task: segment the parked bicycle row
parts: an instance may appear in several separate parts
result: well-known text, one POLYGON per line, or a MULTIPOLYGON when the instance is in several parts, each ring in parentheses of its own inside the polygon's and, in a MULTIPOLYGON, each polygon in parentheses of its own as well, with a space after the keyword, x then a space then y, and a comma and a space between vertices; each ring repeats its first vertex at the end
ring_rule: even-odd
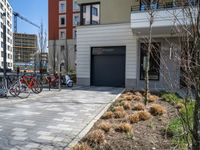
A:
POLYGON ((64 85, 68 87, 72 87, 73 86, 73 82, 70 77, 71 76, 65 75, 67 76, 58 76, 57 74, 53 75, 44 75, 42 76, 38 75, 24 74, 22 75, 7 75, 6 78, 1 78, 3 79, 0 84, 0 95, 1 97, 5 97, 9 95, 9 94, 12 96, 22 98, 22 99, 25 98, 29 97, 30 93, 32 92, 36 94, 38 94, 42 92, 44 85, 48 86, 49 90, 53 87, 58 89, 59 85, 64 85))

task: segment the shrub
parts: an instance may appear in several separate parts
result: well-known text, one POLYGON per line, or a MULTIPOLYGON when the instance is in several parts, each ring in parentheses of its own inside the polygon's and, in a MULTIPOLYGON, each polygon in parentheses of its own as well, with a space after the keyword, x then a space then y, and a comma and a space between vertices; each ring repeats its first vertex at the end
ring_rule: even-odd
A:
POLYGON ((105 112, 103 116, 100 118, 105 119, 111 119, 113 116, 113 112, 111 111, 107 111, 109 112, 105 112))
POLYGON ((178 102, 182 102, 182 99, 175 93, 165 93, 161 95, 161 97, 163 100, 172 104, 177 104, 178 102))
POLYGON ((131 108, 131 103, 129 102, 125 102, 124 101, 123 106, 125 110, 130 110, 131 108))
POLYGON ((81 143, 83 144, 77 144, 71 149, 74 150, 90 150, 90 147, 85 143, 81 143))
POLYGON ((118 107, 114 107, 114 111, 124 111, 124 108, 121 106, 116 106, 118 107))
POLYGON ((183 127, 182 123, 181 118, 178 117, 170 121, 168 128, 166 130, 168 136, 172 138, 172 142, 175 146, 176 144, 177 149, 186 149, 187 140, 186 139, 187 136, 191 136, 189 135, 187 135, 186 132, 185 133, 183 127))
POLYGON ((140 120, 144 120, 143 121, 147 120, 151 118, 151 114, 149 112, 145 111, 140 111, 136 113, 139 115, 140 120))
POLYGON ((185 106, 183 103, 179 102, 176 104, 176 108, 180 110, 182 110, 186 107, 185 106))
POLYGON ((124 110, 122 111, 115 111, 114 114, 115 118, 124 118, 127 114, 124 110))
POLYGON ((105 135, 103 131, 99 129, 92 131, 87 135, 85 139, 87 142, 88 143, 92 145, 95 144, 101 144, 105 143, 105 135))
POLYGON ((116 126, 115 131, 120 132, 130 133, 132 130, 132 125, 128 123, 120 123, 120 124, 116 126))
POLYGON ((129 118, 130 123, 136 123, 140 121, 140 117, 138 113, 134 113, 134 114, 129 115, 128 120, 129 118))
POLYGON ((112 126, 110 123, 106 122, 101 122, 98 126, 98 128, 106 132, 109 132, 112 126))
POLYGON ((162 114, 166 113, 166 109, 162 106, 158 104, 152 104, 150 107, 150 108, 149 112, 153 115, 155 116, 158 115, 164 115, 162 114))
POLYGON ((145 105, 142 103, 136 103, 135 105, 134 103, 133 110, 144 110, 145 109, 145 105))

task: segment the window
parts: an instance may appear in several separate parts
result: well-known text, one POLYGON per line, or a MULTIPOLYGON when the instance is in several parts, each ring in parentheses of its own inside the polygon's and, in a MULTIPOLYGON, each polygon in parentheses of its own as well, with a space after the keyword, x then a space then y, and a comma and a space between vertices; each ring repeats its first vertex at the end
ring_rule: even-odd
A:
POLYGON ((60 1, 59 4, 59 13, 66 13, 66 1, 60 1))
POLYGON ((74 17, 73 21, 73 25, 76 26, 80 24, 80 18, 79 14, 75 14, 74 17))
POLYGON ((73 9, 76 11, 78 11, 80 8, 77 2, 78 1, 73 1, 73 9))
POLYGON ((59 23, 60 27, 65 27, 66 25, 66 16, 64 15, 60 15, 59 18, 59 23))
MULTIPOLYGON (((161 44, 159 43, 152 43, 152 47, 150 55, 150 61, 149 78, 151 80, 159 80, 160 70, 160 52, 161 44)), ((146 63, 147 59, 148 43, 141 43, 140 54, 140 80, 144 80, 145 78, 146 63)))
POLYGON ((98 9, 96 7, 92 6, 92 15, 97 16, 98 16, 98 9))
POLYGON ((65 18, 62 17, 61 20, 61 25, 64 25, 65 23, 65 18))
POLYGON ((156 0, 151 1, 153 0, 141 0, 140 5, 140 10, 143 11, 147 10, 151 8, 152 9, 157 9, 158 7, 158 1, 156 0))
POLYGON ((96 4, 83 4, 81 7, 81 25, 86 25, 99 24, 100 22, 100 4, 98 3, 94 3, 96 4))
POLYGON ((64 29, 60 29, 59 31, 59 35, 60 39, 66 39, 66 30, 64 29))

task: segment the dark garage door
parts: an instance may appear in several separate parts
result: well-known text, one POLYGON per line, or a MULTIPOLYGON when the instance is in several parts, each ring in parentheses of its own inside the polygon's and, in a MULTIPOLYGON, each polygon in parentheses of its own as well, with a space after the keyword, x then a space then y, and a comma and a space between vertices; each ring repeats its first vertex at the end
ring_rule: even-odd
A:
POLYGON ((119 46, 121 47, 96 47, 92 48, 91 65, 91 84, 95 86, 104 86, 121 87, 125 86, 125 49, 127 48, 119 46))

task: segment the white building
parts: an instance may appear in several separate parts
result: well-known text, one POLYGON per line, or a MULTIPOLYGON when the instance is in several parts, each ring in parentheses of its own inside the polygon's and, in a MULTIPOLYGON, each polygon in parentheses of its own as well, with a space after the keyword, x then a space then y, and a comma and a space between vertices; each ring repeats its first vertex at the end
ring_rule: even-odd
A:
MULTIPOLYGON (((12 24, 12 11, 13 11, 11 6, 8 1, 9 0, 0 0, 0 9, 1 17, 3 13, 6 12, 6 38, 7 50, 6 48, 7 52, 6 52, 7 54, 7 67, 11 69, 13 69, 13 41, 12 24)), ((3 68, 3 43, 4 45, 3 40, 3 27, 4 21, 2 17, 0 19, 1 28, 0 29, 1 34, 0 39, 1 44, 0 49, 1 53, 0 54, 0 67, 3 68)))

